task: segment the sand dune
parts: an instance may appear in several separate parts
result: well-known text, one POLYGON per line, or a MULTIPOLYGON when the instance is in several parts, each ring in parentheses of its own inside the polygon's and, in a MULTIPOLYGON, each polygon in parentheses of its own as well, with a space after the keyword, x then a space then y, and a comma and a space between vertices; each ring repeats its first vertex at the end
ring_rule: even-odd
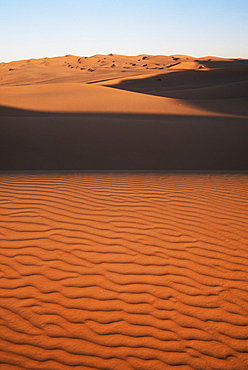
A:
POLYGON ((247 313, 248 308, 247 281, 247 212, 247 176, 137 175, 24 175, 6 175, 1 177, 1 278, 0 282, 1 300, 0 369, 68 369, 72 367, 83 369, 173 369, 175 365, 179 369, 244 369, 248 368, 247 313))
POLYGON ((118 78, 122 78, 139 75, 144 75, 158 72, 168 74, 174 69, 191 70, 198 69, 208 70, 213 69, 222 69, 228 67, 237 68, 248 66, 248 60, 230 59, 225 59, 210 57, 201 58, 197 59, 189 56, 176 55, 172 56, 155 56, 147 55, 129 56, 108 54, 110 55, 97 55, 90 57, 81 57, 70 55, 62 57, 35 59, 5 63, 0 63, 0 86, 23 85, 31 84, 69 82, 76 82, 80 83, 92 81, 99 79, 118 78))
POLYGON ((67 56, 0 63, 0 330, 0 369, 59 370, 75 369, 204 370, 244 370, 248 368, 248 276, 247 272, 248 164, 248 60, 209 57, 197 58, 186 55, 154 56, 145 54, 133 56, 99 54, 91 57, 67 56))
MULTIPOLYGON (((192 109, 178 99, 163 98, 154 96, 150 97, 143 94, 137 94, 133 92, 110 89, 106 87, 93 84, 61 83, 62 84, 36 85, 26 86, 6 87, 1 89, 3 95, 1 98, 2 105, 29 110, 33 110, 47 112, 62 112, 85 113, 100 112, 104 113, 108 112, 115 113, 140 113, 145 114, 149 113, 166 114, 197 114, 202 113, 200 109, 192 109)), ((211 116, 211 112, 206 112, 204 113, 211 116)))
POLYGON ((196 58, 181 55, 167 56, 153 56, 144 54, 137 56, 129 56, 109 54, 89 57, 81 57, 70 55, 63 57, 36 59, 0 64, 0 170, 171 170, 243 171, 248 169, 247 125, 248 109, 247 83, 248 79, 248 60, 224 59, 214 57, 196 58), (37 121, 38 127, 34 126, 37 121))
POLYGON ((81 113, 90 112, 147 113, 193 115, 238 115, 247 117, 248 98, 247 94, 248 60, 232 60, 210 57, 196 59, 192 57, 179 55, 173 56, 153 56, 149 55, 129 56, 108 54, 110 55, 97 55, 90 57, 80 57, 70 55, 63 57, 36 59, 6 63, 0 63, 0 105, 4 106, 37 111, 81 113), (222 106, 234 106, 231 110, 223 111, 222 106), (114 90, 109 87, 114 87, 127 91, 126 93, 114 90), (102 85, 106 88, 102 88, 93 85, 102 85), (157 96, 164 97, 158 100, 157 96), (239 98, 244 99, 237 102, 239 98), (216 104, 220 106, 219 110, 216 104))

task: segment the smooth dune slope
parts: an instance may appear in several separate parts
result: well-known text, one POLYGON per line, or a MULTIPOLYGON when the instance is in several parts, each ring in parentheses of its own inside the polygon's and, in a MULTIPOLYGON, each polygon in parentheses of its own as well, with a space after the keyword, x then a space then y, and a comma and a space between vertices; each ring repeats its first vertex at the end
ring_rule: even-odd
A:
POLYGON ((248 234, 247 230, 248 212, 247 194, 248 177, 240 175, 138 175, 62 174, 30 175, 21 174, 17 175, 2 175, 0 183, 0 236, 0 369, 126 369, 235 370, 244 370, 248 368, 248 272, 247 256, 248 234))
POLYGON ((204 114, 208 116, 216 114, 200 109, 194 108, 180 100, 142 94, 129 91, 125 91, 108 88, 103 86, 73 83, 60 83, 60 84, 21 86, 0 88, 2 94, 1 101, 2 105, 27 110, 41 112, 62 113, 66 113, 70 112, 75 113, 115 113, 166 114, 195 115, 204 114))

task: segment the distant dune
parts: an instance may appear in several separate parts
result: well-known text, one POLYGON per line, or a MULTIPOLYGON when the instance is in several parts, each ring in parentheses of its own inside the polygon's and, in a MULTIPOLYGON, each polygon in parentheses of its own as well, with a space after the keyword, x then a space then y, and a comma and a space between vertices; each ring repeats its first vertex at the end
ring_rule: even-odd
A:
POLYGON ((0 64, 0 142, 1 170, 164 170, 232 170, 243 171, 248 168, 248 152, 247 145, 248 127, 247 123, 248 111, 248 61, 243 59, 226 59, 213 57, 197 58, 181 55, 165 56, 161 55, 153 56, 144 54, 137 56, 129 56, 109 54, 84 57, 70 55, 62 57, 26 60, 0 64), (33 122, 40 122, 36 131, 33 122))
POLYGON ((90 57, 81 57, 69 55, 64 57, 37 59, 0 64, 0 105, 5 106, 38 111, 82 113, 89 112, 148 113, 189 115, 194 114, 211 115, 216 114, 217 107, 211 110, 211 101, 207 105, 206 110, 203 101, 219 99, 219 112, 235 115, 248 115, 247 103, 236 99, 247 98, 248 60, 232 60, 210 57, 197 59, 187 56, 160 56, 140 55, 135 57, 109 54, 111 55, 97 55, 90 57), (223 112, 223 106, 228 105, 226 99, 229 99, 228 103, 239 105, 236 110, 223 112), (240 103, 247 107, 240 112, 240 103), (116 86, 119 90, 108 89, 116 86), (236 102, 230 102, 231 97, 236 102), (130 94, 130 90, 137 94, 130 94), (157 99, 160 95, 164 99, 157 99), (240 81, 244 84, 237 85, 240 81))

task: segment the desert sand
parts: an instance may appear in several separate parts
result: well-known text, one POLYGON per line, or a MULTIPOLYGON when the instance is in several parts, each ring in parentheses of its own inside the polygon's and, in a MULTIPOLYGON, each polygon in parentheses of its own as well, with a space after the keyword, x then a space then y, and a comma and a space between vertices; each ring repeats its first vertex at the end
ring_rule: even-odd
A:
POLYGON ((196 59, 189 56, 159 56, 141 55, 131 57, 111 54, 88 57, 68 56, 62 57, 37 59, 0 64, 0 170, 135 170, 162 170, 226 171, 230 170, 245 171, 248 167, 247 139, 248 135, 248 61, 241 59, 225 59, 210 57, 196 59))
POLYGON ((91 57, 79 57, 70 55, 65 57, 37 59, 7 63, 0 63, 0 103, 2 107, 11 107, 38 112, 97 113, 126 113, 181 115, 233 116, 246 117, 248 113, 247 102, 247 90, 248 60, 232 60, 210 57, 195 59, 188 56, 156 56, 142 55, 131 57, 110 54, 110 55, 98 55, 91 57))
POLYGON ((225 59, 214 57, 197 58, 182 55, 164 56, 139 55, 130 56, 108 54, 89 57, 71 56, 27 60, 0 64, 0 369, 59 370, 75 369, 196 370, 246 370, 248 366, 248 175, 248 61, 241 59, 225 59))
POLYGON ((228 369, 247 369, 248 365, 248 285, 247 240, 248 204, 247 199, 248 179, 246 175, 92 174, 13 174, 1 176, 1 271, 0 290, 1 294, 0 313, 0 369, 104 369, 228 369))

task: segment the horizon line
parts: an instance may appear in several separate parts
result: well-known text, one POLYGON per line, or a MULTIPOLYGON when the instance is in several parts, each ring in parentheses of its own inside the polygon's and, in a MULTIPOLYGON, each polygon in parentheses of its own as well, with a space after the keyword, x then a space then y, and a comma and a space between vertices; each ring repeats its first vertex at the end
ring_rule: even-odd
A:
POLYGON ((167 57, 174 56, 182 56, 196 58, 196 59, 203 58, 210 58, 210 57, 214 58, 229 59, 234 59, 247 60, 248 58, 236 56, 225 57, 217 55, 207 54, 199 56, 194 56, 194 55, 178 53, 168 54, 157 54, 149 53, 129 54, 111 53, 113 52, 106 54, 98 53, 91 55, 68 54, 62 55, 45 56, 33 57, 29 57, 22 59, 16 59, 5 61, 1 61, 0 59, 0 64, 4 63, 8 63, 22 61, 30 60, 49 59, 61 57, 67 57, 71 56, 80 57, 86 57, 88 58, 93 57, 98 55, 111 56, 111 55, 131 57, 135 56, 135 57, 144 55, 151 56, 169 56, 167 57))

